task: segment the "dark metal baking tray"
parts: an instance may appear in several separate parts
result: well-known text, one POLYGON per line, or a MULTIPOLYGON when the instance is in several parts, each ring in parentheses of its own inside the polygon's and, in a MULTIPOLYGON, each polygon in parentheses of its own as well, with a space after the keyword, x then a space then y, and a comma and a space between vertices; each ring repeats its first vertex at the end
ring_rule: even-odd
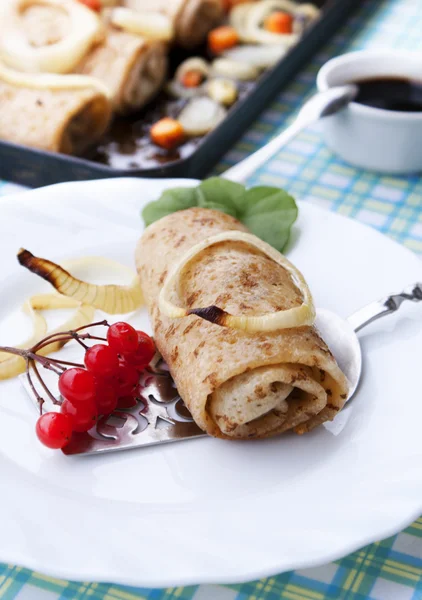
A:
MULTIPOLYGON (((130 176, 147 177, 203 177, 237 140, 257 117, 264 108, 292 79, 295 74, 338 29, 346 20, 353 10, 361 5, 359 0, 312 0, 322 11, 321 16, 306 32, 302 38, 275 67, 264 73, 244 98, 238 101, 232 108, 222 123, 213 131, 202 139, 192 153, 187 157, 151 168, 143 169, 117 169, 92 160, 38 150, 23 146, 0 141, 0 178, 19 183, 31 187, 38 187, 64 181, 130 176)), ((133 119, 139 120, 139 115, 133 119)))

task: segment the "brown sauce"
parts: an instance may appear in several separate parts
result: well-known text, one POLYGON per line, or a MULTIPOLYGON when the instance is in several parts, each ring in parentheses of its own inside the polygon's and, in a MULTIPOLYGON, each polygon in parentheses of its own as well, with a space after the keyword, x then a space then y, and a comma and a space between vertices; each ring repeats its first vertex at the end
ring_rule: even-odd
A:
POLYGON ((391 111, 408 112, 422 112, 422 81, 410 80, 410 79, 394 77, 379 77, 354 81, 359 90, 355 102, 368 106, 391 111))
POLYGON ((202 138, 194 138, 187 141, 175 150, 163 150, 151 142, 149 132, 151 125, 164 116, 176 117, 186 101, 172 99, 164 93, 161 93, 150 106, 138 114, 127 117, 115 118, 109 129, 101 141, 86 157, 90 159, 117 169, 141 169, 152 168, 187 157, 193 152, 202 138))
MULTIPOLYGON (((152 125, 160 119, 166 116, 177 118, 187 100, 181 99, 174 99, 163 90, 150 104, 138 113, 125 117, 119 117, 115 118, 109 129, 99 144, 87 152, 84 157, 90 160, 104 164, 116 169, 143 169, 154 168, 190 156, 201 142, 204 137, 190 138, 176 149, 170 151, 160 148, 151 142, 149 132, 152 125)), ((256 85, 255 81, 248 82, 238 82, 238 100, 243 99, 256 85)), ((173 74, 178 64, 188 56, 187 51, 174 51, 172 57, 171 74, 173 74)), ((197 53, 209 58, 204 50, 197 53)))

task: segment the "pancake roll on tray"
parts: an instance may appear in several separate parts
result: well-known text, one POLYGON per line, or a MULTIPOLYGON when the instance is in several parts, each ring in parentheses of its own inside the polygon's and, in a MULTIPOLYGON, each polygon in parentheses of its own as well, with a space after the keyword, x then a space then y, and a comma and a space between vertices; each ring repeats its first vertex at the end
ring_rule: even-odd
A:
POLYGON ((204 42, 209 31, 219 24, 222 20, 224 16, 222 0, 123 0, 122 5, 139 13, 160 13, 168 17, 173 31, 173 41, 180 46, 187 48, 192 48, 199 45, 204 42))
POLYGON ((44 150, 69 154, 79 154, 99 140, 107 128, 111 117, 111 106, 106 89, 90 77, 23 73, 6 68, 0 62, 0 139, 14 143, 25 145, 44 150))
POLYGON ((108 88, 114 112, 129 113, 140 109, 153 98, 163 85, 167 69, 167 45, 159 39, 143 37, 113 25, 111 17, 113 7, 98 13, 76 0, 4 0, 4 5, 0 7, 0 59, 8 66, 17 70, 36 73, 82 74, 97 78, 108 88))
POLYGON ((95 45, 76 67, 75 72, 95 77, 104 83, 110 91, 114 110, 118 113, 125 114, 137 111, 149 102, 159 91, 163 86, 167 70, 167 57, 168 49, 164 42, 157 40, 149 40, 139 35, 119 30, 111 26, 107 30, 103 41, 95 45))
POLYGON ((197 424, 210 435, 231 439, 264 438, 293 429, 298 433, 303 433, 333 418, 343 406, 347 397, 347 381, 328 348, 313 325, 314 313, 312 299, 301 274, 278 252, 254 236, 236 219, 219 211, 199 208, 192 208, 168 215, 148 227, 140 240, 136 252, 136 262, 141 284, 151 319, 156 345, 168 364, 178 390, 197 424))

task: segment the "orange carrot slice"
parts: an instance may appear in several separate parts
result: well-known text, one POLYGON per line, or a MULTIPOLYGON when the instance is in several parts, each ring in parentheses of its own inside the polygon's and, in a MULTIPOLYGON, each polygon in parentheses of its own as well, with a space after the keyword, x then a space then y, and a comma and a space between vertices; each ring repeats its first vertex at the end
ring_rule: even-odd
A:
POLYGON ((183 128, 181 124, 178 120, 168 117, 166 117, 156 122, 151 128, 150 133, 152 141, 159 146, 166 149, 172 149, 179 145, 183 142, 185 136, 183 128))

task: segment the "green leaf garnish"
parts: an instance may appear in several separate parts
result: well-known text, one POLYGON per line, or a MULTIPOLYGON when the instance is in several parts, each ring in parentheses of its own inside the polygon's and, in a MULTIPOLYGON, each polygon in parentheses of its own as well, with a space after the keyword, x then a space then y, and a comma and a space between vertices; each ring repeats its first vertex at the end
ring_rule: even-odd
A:
POLYGON ((252 233, 280 251, 284 249, 289 239, 291 228, 298 215, 298 209, 294 198, 285 191, 276 187, 262 186, 255 187, 248 190, 242 185, 218 177, 214 177, 206 180, 196 187, 186 188, 174 188, 165 191, 158 200, 150 203, 144 208, 142 215, 146 226, 171 213, 196 206, 204 208, 219 210, 233 216, 243 223, 252 233))
POLYGON ((182 187, 166 190, 163 192, 159 200, 150 203, 143 208, 142 216, 146 226, 147 226, 169 214, 182 210, 198 206, 198 201, 197 188, 191 187, 182 187))

